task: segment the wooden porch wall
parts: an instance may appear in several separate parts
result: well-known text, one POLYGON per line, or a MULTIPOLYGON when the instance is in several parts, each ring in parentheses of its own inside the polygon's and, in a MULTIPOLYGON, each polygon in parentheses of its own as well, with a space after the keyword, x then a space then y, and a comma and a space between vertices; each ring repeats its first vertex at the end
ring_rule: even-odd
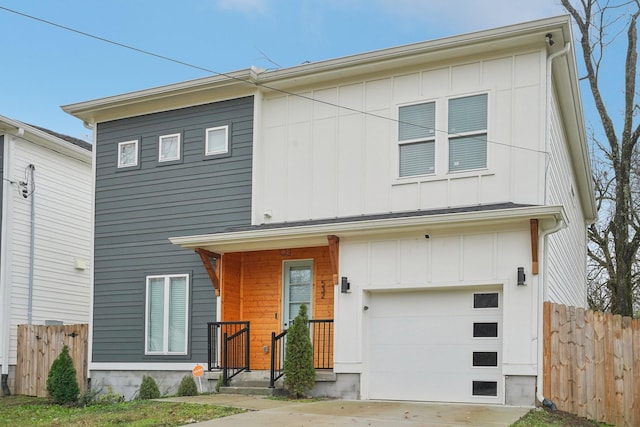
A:
POLYGON ((73 361, 76 372, 77 381, 81 392, 86 390, 87 380, 88 352, 88 324, 77 324, 75 325, 17 325, 17 358, 15 388, 15 394, 43 397, 47 397, 46 383, 51 365, 61 352, 65 343, 69 348, 69 353, 73 361))
POLYGON ((334 294, 333 275, 328 247, 313 247, 311 248, 301 248, 224 254, 222 264, 221 299, 223 321, 243 320, 251 322, 251 369, 268 369, 270 364, 270 354, 263 351, 265 347, 270 348, 272 332, 280 333, 282 329, 282 311, 283 305, 282 286, 282 267, 284 261, 292 260, 313 259, 313 288, 312 319, 333 319, 334 294))
POLYGON ((621 427, 640 425, 640 320, 607 313, 597 312, 545 302, 544 309, 544 396, 556 404, 558 409, 591 419, 621 427))

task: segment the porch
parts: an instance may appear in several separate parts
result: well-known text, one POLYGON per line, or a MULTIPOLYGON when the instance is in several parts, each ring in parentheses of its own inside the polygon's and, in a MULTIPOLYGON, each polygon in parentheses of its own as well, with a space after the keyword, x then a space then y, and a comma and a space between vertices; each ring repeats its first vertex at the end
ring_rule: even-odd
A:
POLYGON ((286 331, 297 314, 301 304, 308 306, 310 335, 314 352, 314 364, 316 369, 333 370, 333 328, 335 270, 329 245, 325 246, 224 253, 214 259, 219 279, 219 310, 218 321, 208 323, 208 370, 222 369, 224 384, 240 372, 252 370, 270 371, 271 387, 281 375, 284 356, 286 349, 286 331))

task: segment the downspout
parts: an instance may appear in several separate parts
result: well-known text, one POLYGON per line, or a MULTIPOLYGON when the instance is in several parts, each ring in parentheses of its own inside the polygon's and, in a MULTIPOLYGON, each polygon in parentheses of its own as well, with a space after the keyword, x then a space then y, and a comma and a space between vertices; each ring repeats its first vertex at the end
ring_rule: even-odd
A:
POLYGON ((33 315, 33 299, 34 277, 35 236, 35 197, 34 193, 35 187, 35 167, 33 164, 29 164, 26 168, 30 171, 29 181, 24 184, 26 193, 23 193, 23 197, 27 198, 30 197, 30 232, 29 255, 28 289, 28 317, 27 324, 31 326, 33 315))
MULTIPOLYGON (((11 280, 12 252, 10 249, 10 243, 13 239, 12 234, 14 189, 11 185, 16 183, 10 180, 2 179, 3 191, 3 200, 1 201, 3 211, 1 227, 2 227, 2 238, 0 242, 0 302, 3 306, 2 311, 2 317, 0 320, 0 348, 2 352, 1 381, 2 394, 6 396, 11 395, 8 383, 10 349, 11 311, 11 280)), ((15 142, 13 136, 10 136, 5 139, 5 144, 3 160, 3 175, 9 177, 13 177, 13 155, 15 142)), ((16 135, 22 135, 25 131, 20 128, 16 131, 16 135)))
MULTIPOLYGON (((540 259, 542 264, 538 278, 538 301, 537 354, 537 363, 536 396, 538 401, 552 410, 556 410, 556 405, 552 402, 543 396, 543 375, 544 339, 543 335, 544 327, 544 309, 543 304, 548 298, 548 289, 545 282, 546 282, 547 265, 546 261, 548 248, 548 236, 568 226, 561 218, 553 227, 542 232, 539 237, 543 253, 540 259)), ((551 116, 552 84, 552 64, 553 60, 560 56, 565 55, 570 51, 571 45, 568 41, 564 48, 548 56, 546 64, 546 111, 545 134, 545 151, 546 155, 545 164, 544 205, 548 205, 548 177, 550 162, 551 116)))
POLYGON ((95 212, 96 177, 97 139, 96 124, 85 121, 83 123, 84 127, 92 132, 92 154, 91 167, 92 171, 91 204, 91 216, 90 231, 91 235, 90 260, 91 269, 89 296, 89 313, 88 346, 87 350, 88 358, 88 363, 86 364, 87 386, 87 390, 91 390, 92 386, 91 381, 91 369, 93 361, 93 331, 94 299, 95 291, 94 287, 95 281, 95 212))

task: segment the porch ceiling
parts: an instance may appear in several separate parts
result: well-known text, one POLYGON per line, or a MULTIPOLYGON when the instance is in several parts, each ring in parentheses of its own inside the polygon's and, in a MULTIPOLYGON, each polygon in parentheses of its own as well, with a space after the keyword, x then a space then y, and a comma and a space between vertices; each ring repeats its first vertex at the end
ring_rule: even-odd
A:
POLYGON ((383 215, 342 220, 313 221, 297 223, 270 224, 255 226, 245 230, 198 235, 170 237, 171 243, 190 249, 202 248, 219 254, 237 252, 321 246, 328 246, 327 235, 334 235, 340 238, 362 238, 376 236, 395 235, 414 232, 425 234, 453 228, 458 229, 465 226, 472 227, 502 226, 525 222, 528 228, 530 219, 538 219, 540 231, 554 227, 560 222, 567 222, 563 206, 528 206, 502 209, 478 209, 474 207, 466 211, 458 209, 414 212, 410 214, 383 215))

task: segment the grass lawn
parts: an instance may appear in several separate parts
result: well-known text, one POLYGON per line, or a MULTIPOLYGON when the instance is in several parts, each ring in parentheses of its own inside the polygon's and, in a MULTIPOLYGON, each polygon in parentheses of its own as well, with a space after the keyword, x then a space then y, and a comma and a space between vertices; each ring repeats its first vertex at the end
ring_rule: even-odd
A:
POLYGON ((145 426, 178 426, 227 416, 242 412, 242 409, 198 404, 176 403, 145 400, 104 404, 96 404, 85 407, 70 407, 51 404, 47 399, 21 396, 0 397, 0 426, 24 427, 31 426, 132 426, 140 427, 145 426))
POLYGON ((535 409, 530 411, 522 418, 510 427, 605 427, 610 425, 604 423, 600 423, 576 416, 565 412, 559 411, 552 412, 545 408, 546 409, 535 409))

